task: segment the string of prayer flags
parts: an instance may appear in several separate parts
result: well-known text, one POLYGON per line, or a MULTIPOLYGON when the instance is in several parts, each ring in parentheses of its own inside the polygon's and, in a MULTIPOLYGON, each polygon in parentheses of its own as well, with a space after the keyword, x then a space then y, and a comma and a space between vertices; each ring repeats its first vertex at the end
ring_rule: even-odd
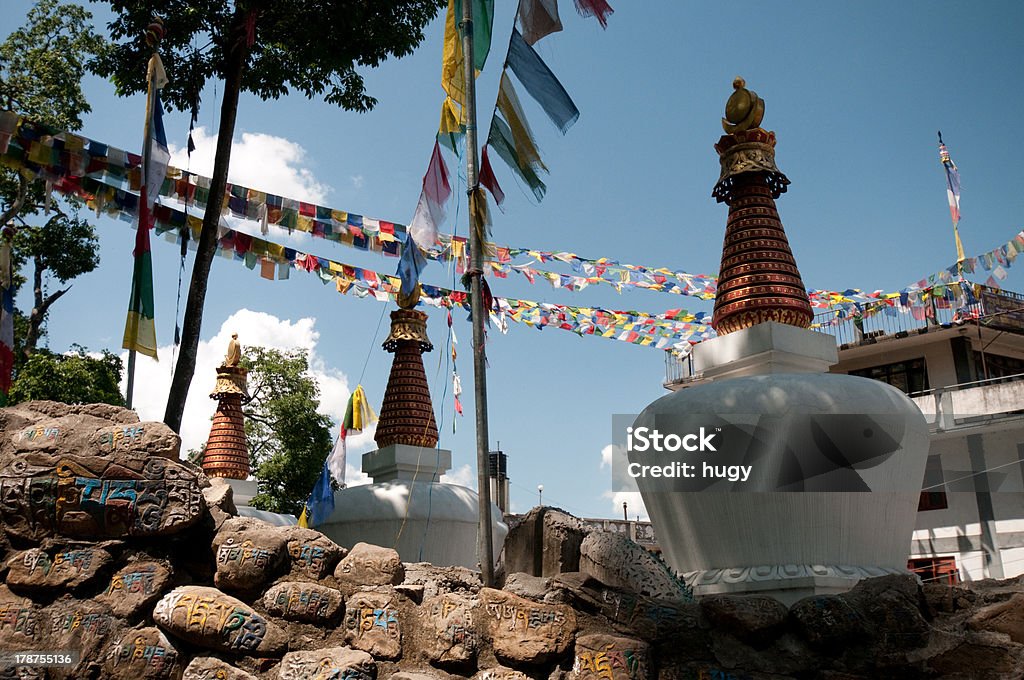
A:
POLYGON ((466 97, 463 70, 463 49, 461 37, 458 28, 461 18, 457 8, 457 0, 449 0, 446 14, 442 61, 442 72, 441 85, 446 94, 446 99, 442 106, 442 115, 439 133, 453 133, 464 129, 464 112, 466 97))
POLYGON ((585 17, 596 17, 603 28, 607 29, 607 18, 615 11, 606 0, 574 0, 576 8, 579 14, 585 17))
POLYGON ((513 27, 509 50, 506 62, 518 79, 563 134, 575 123, 579 116, 579 111, 566 90, 532 47, 526 43, 519 31, 513 27))
POLYGON ((558 12, 557 0, 520 0, 517 15, 522 31, 523 38, 527 44, 532 46, 541 39, 553 33, 560 32, 563 28, 558 12))

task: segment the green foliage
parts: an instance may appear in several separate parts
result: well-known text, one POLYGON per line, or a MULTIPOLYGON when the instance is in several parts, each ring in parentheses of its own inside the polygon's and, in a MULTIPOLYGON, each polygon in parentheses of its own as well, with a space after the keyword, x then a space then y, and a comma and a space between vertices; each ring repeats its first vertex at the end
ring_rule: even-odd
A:
POLYGON ((376 67, 389 56, 404 57, 423 39, 423 27, 448 3, 444 0, 390 0, 382 3, 359 0, 238 0, 232 3, 221 0, 106 0, 118 17, 110 24, 111 36, 117 43, 113 50, 97 57, 89 66, 98 74, 112 79, 120 95, 145 91, 145 65, 150 53, 142 37, 155 12, 165 23, 165 36, 159 48, 168 73, 175 75, 161 94, 166 103, 181 111, 190 109, 209 78, 225 79, 231 49, 246 38, 246 21, 253 12, 255 32, 241 79, 241 89, 264 99, 277 99, 293 90, 310 98, 322 96, 326 102, 352 110, 367 111, 377 102, 365 93, 364 81, 356 67, 376 67))
MULTIPOLYGON (((0 45, 0 107, 14 109, 36 121, 57 129, 80 130, 82 115, 92 111, 80 86, 85 64, 89 59, 101 56, 107 48, 107 42, 91 28, 92 15, 81 6, 56 0, 39 0, 28 14, 26 24, 12 32, 0 45)), ((15 319, 17 358, 19 362, 34 350, 43 330, 50 306, 66 293, 69 287, 52 292, 46 290, 45 279, 52 276, 63 284, 98 267, 98 242, 93 227, 78 217, 76 207, 53 203, 53 216, 42 218, 45 200, 43 184, 6 169, 0 169, 0 228, 12 222, 19 230, 13 244, 12 261, 15 270, 13 280, 19 289, 28 277, 20 270, 30 261, 33 266, 33 308, 29 314, 18 312, 15 319)))
POLYGON ((122 362, 118 356, 106 351, 98 358, 87 354, 83 347, 74 344, 71 352, 62 355, 39 349, 20 367, 10 389, 9 404, 32 400, 52 400, 71 404, 84 403, 107 403, 124 407, 125 403, 118 386, 122 370, 122 362))
POLYGON ((55 214, 41 227, 22 228, 17 233, 14 243, 15 255, 34 262, 36 266, 63 283, 96 269, 99 264, 99 243, 94 226, 77 216, 77 209, 71 214, 55 214))
POLYGON ((304 503, 321 472, 324 461, 330 452, 332 445, 329 429, 331 420, 319 412, 319 388, 309 372, 307 351, 282 351, 258 347, 246 347, 243 352, 242 365, 248 369, 249 391, 253 399, 244 407, 246 432, 253 467, 258 481, 259 493, 251 502, 254 507, 274 512, 300 514, 304 503))
POLYGON ((92 14, 80 6, 55 0, 38 0, 28 14, 26 25, 12 32, 0 46, 0 103, 4 108, 13 109, 39 122, 61 129, 78 130, 82 124, 81 116, 92 111, 81 89, 81 78, 88 59, 104 57, 107 47, 105 39, 93 31, 91 24, 92 14))

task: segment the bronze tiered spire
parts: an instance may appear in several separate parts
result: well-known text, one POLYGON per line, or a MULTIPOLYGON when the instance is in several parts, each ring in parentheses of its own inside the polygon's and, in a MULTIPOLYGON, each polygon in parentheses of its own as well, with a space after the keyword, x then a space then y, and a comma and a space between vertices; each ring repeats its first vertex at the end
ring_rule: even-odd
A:
MULTIPOLYGON (((380 448, 395 444, 401 444, 431 448, 437 446, 438 434, 429 389, 422 361, 422 353, 434 349, 426 334, 426 314, 412 309, 402 308, 391 312, 392 324, 390 334, 383 344, 385 350, 395 353, 375 435, 375 441, 380 448)), ((415 304, 415 299, 399 301, 411 306, 415 304)))
POLYGON ((237 365, 240 358, 240 347, 237 340, 237 334, 233 334, 224 363, 217 370, 217 379, 214 391, 210 395, 218 404, 202 460, 201 467, 208 476, 238 479, 247 479, 250 473, 249 456, 244 428, 242 405, 249 400, 246 382, 247 370, 237 365))
POLYGON ((812 315, 808 297, 773 200, 786 191, 789 180, 776 166, 774 157, 775 133, 759 128, 764 112, 764 102, 753 92, 746 89, 742 78, 736 78, 733 84, 735 91, 726 104, 726 116, 722 122, 726 133, 715 146, 721 161, 721 174, 712 195, 730 207, 724 242, 712 323, 718 334, 722 335, 763 322, 772 321, 805 328, 811 324, 812 315))

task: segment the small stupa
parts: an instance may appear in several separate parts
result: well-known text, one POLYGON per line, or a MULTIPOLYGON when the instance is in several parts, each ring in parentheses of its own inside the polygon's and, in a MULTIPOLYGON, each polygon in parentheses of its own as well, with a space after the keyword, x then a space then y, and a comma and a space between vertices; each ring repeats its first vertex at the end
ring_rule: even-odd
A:
POLYGON ((691 465, 688 472, 673 472, 672 479, 637 476, 636 481, 667 561, 700 596, 723 593, 763 593, 790 605, 805 596, 846 591, 861 579, 891 573, 904 573, 928 449, 928 428, 917 406, 901 391, 875 380, 825 372, 838 359, 834 337, 810 330, 812 315, 807 294, 774 202, 790 184, 775 162, 775 133, 761 128, 765 102, 736 78, 723 121, 725 133, 715 146, 722 170, 711 196, 729 207, 713 321, 719 337, 697 344, 692 351, 693 378, 683 388, 649 404, 633 422, 633 431, 643 427, 701 441, 701 452, 644 454, 626 444, 625 431, 617 442, 631 465, 673 463, 691 465))
MULTIPOLYGON (((375 434, 378 449, 362 454, 362 469, 374 482, 368 485, 350 486, 335 493, 335 510, 323 525, 315 527, 340 545, 350 548, 358 541, 393 547, 405 562, 427 561, 437 566, 461 566, 477 569, 478 496, 474 490, 441 481, 441 476, 452 467, 452 451, 438 448, 438 432, 422 355, 434 348, 427 335, 427 314, 413 309, 419 298, 418 286, 411 296, 399 296, 399 308, 391 313, 391 329, 382 347, 394 356, 375 434)), ((498 555, 508 530, 497 507, 492 505, 494 554, 498 555)))
POLYGON ((216 385, 210 397, 218 402, 203 456, 201 466, 207 476, 241 480, 246 480, 250 474, 249 452, 244 427, 243 404, 250 399, 247 389, 247 370, 239 365, 241 354, 237 333, 233 333, 223 364, 216 369, 216 385))

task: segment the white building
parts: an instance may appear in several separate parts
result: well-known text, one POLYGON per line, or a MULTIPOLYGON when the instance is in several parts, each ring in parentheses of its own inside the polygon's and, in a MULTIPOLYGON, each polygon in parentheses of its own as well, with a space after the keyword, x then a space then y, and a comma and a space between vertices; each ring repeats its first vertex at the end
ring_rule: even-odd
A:
MULTIPOLYGON (((835 335, 839 348, 839 362, 829 370, 882 380, 908 393, 925 415, 931 427, 931 444, 915 530, 910 538, 909 565, 926 580, 971 581, 986 578, 1009 578, 1024 574, 1024 296, 977 286, 977 303, 956 313, 952 307, 931 309, 926 320, 899 312, 870 316, 862 322, 819 327, 820 331, 835 335)), ((688 359, 678 360, 668 354, 666 388, 675 391, 701 379, 688 359)), ((818 323, 827 322, 833 315, 829 312, 815 318, 818 323)))

